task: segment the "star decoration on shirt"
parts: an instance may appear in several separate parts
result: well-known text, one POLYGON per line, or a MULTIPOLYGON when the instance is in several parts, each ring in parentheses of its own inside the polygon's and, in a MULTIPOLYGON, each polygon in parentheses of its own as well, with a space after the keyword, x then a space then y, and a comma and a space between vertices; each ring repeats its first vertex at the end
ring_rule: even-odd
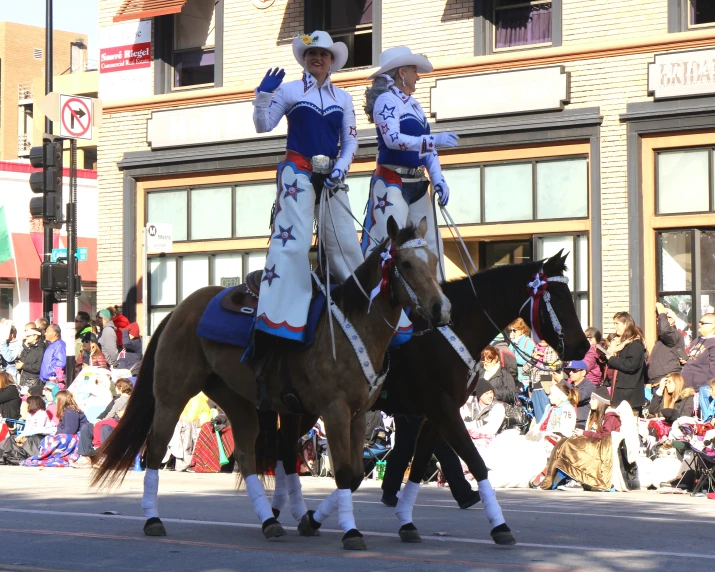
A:
POLYGON ((291 197, 297 202, 297 195, 305 190, 298 188, 297 183, 297 178, 293 184, 284 183, 286 191, 283 196, 284 198, 291 197))
POLYGON ((389 134, 390 137, 392 142, 396 141, 399 137, 399 133, 398 132, 394 132, 389 134))
POLYGON ((349 129, 349 135, 355 137, 357 136, 356 126, 350 126, 349 129))
POLYGON ((399 146, 400 150, 407 150, 407 145, 403 143, 400 143, 399 146))
POLYGON ((264 268, 264 273, 261 282, 268 282, 269 288, 272 284, 272 281, 280 277, 275 271, 275 263, 272 268, 264 268))
POLYGON ((383 215, 385 214, 385 209, 390 206, 393 206, 393 203, 389 202, 387 199, 387 193, 382 197, 377 196, 377 202, 374 210, 381 210, 383 215))
POLYGON ((387 104, 384 104, 383 110, 378 114, 382 117, 383 121, 385 121, 390 118, 395 118, 394 113, 396 106, 389 107, 387 104))
POLYGON ((279 233, 272 237, 275 239, 278 238, 282 240, 283 244, 284 247, 289 240, 297 240, 292 234, 293 225, 292 225, 286 229, 279 225, 279 233))
POLYGON ((386 124, 381 124, 380 127, 381 132, 384 136, 389 130, 389 126, 386 124))

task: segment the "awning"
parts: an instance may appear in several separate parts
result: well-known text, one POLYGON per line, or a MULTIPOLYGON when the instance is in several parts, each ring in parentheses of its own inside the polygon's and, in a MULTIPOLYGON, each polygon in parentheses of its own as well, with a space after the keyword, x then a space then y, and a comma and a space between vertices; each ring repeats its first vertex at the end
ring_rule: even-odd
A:
POLYGON ((188 0, 125 0, 112 21, 117 22, 148 18, 179 13, 188 0))
POLYGON ((17 264, 17 275, 15 261, 9 260, 0 264, 0 278, 40 279, 41 260, 36 251, 33 243, 29 234, 17 233, 12 234, 14 253, 17 264))

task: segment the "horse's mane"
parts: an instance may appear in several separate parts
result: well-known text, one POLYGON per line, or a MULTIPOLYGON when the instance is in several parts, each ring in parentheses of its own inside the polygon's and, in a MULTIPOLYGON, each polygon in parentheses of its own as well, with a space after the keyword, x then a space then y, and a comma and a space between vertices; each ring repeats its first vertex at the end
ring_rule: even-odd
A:
MULTIPOLYGON (((368 302, 352 275, 345 283, 332 291, 331 297, 338 305, 346 317, 348 317, 367 310, 368 302)), ((378 284, 369 284, 369 282, 375 266, 379 265, 380 255, 384 251, 389 240, 386 238, 377 246, 373 249, 365 261, 353 272, 367 294, 378 284)), ((410 222, 406 227, 400 229, 395 243, 400 244, 416 238, 416 226, 410 222)))

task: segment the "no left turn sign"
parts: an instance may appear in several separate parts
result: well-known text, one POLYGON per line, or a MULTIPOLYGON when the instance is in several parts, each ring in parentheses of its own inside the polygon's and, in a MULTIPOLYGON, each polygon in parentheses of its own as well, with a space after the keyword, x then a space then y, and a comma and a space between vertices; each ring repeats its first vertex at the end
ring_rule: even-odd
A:
POLYGON ((92 98, 60 94, 60 137, 88 140, 92 140, 93 106, 92 98))

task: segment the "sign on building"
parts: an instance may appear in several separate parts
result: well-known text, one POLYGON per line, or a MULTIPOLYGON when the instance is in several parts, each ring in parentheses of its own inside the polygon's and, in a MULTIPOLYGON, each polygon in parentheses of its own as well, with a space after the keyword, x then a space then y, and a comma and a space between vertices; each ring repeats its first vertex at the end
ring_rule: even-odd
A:
POLYGON ((570 75, 562 65, 549 67, 490 73, 442 79, 438 79, 431 91, 431 113, 438 121, 442 120, 499 115, 562 109, 570 99, 570 75))
POLYGON ((140 21, 117 24, 100 28, 100 57, 99 70, 100 74, 99 95, 102 100, 109 101, 142 97, 153 95, 153 78, 151 72, 152 55, 151 46, 151 20, 140 20, 140 21))
POLYGON ((653 62, 648 65, 648 89, 655 99, 663 99, 702 95, 715 93, 715 49, 706 49, 686 52, 678 52, 656 55, 653 62))
POLYGON ((152 253, 171 253, 173 250, 172 229, 172 225, 167 223, 153 223, 149 222, 146 226, 146 251, 152 253))

